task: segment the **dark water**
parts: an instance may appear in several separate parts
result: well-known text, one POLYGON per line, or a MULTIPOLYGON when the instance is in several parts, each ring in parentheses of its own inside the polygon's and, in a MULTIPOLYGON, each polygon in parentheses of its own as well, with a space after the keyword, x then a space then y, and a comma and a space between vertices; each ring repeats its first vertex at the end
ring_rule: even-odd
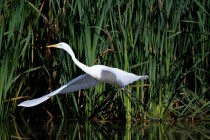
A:
POLYGON ((168 140, 175 139, 181 140, 192 139, 194 140, 199 139, 210 139, 210 122, 183 123, 152 123, 122 122, 116 122, 118 121, 110 122, 106 121, 96 122, 91 122, 87 120, 81 120, 57 119, 45 120, 47 119, 39 120, 35 120, 31 121, 21 119, 23 120, 14 120, 6 122, 1 122, 0 127, 0 139, 71 139, 87 140, 92 139, 108 139, 112 140, 117 139, 121 140, 123 139, 127 140, 132 139, 170 139, 168 140))

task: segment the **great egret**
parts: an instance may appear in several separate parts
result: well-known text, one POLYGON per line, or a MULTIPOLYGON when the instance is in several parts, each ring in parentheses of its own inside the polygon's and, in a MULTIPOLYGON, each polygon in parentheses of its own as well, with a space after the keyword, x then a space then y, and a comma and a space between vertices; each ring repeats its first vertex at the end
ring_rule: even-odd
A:
POLYGON ((51 97, 57 94, 63 94, 72 92, 77 91, 82 89, 86 89, 90 87, 94 87, 95 86, 101 82, 108 83, 114 85, 119 85, 123 88, 127 85, 141 79, 142 80, 147 79, 148 75, 139 76, 132 73, 129 73, 120 69, 116 68, 114 68, 102 65, 95 65, 90 67, 86 65, 85 65, 77 60, 74 53, 71 48, 68 44, 62 42, 57 44, 46 46, 49 48, 53 47, 63 49, 68 52, 71 56, 74 63, 81 69, 86 73, 82 75, 77 77, 69 82, 58 89, 50 93, 39 98, 25 101, 19 104, 18 106, 30 107, 35 106, 45 101, 51 97))

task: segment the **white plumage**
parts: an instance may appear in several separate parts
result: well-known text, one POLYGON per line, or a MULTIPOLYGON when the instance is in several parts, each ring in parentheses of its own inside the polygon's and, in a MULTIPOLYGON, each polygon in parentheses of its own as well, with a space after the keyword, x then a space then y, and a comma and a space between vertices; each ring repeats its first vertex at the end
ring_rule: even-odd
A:
POLYGON ((124 87, 129 84, 133 83, 134 81, 147 79, 148 75, 139 76, 132 73, 127 72, 117 68, 108 67, 103 65, 95 65, 91 67, 85 65, 77 60, 74 53, 68 44, 64 43, 58 43, 60 44, 51 45, 46 47, 53 47, 63 49, 69 53, 71 55, 72 59, 77 66, 83 70, 86 74, 79 76, 67 83, 58 89, 48 94, 36 99, 30 100, 25 101, 19 104, 18 106, 30 107, 35 106, 47 100, 51 97, 57 94, 63 94, 72 92, 77 91, 82 89, 86 89, 90 87, 94 87, 101 82, 107 83, 115 85, 119 84, 120 86, 124 87))

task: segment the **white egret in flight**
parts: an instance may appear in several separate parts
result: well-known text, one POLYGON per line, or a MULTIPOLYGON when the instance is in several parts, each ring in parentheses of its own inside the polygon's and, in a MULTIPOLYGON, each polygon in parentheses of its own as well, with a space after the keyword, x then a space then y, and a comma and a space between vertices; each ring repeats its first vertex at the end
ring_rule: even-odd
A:
POLYGON ((53 47, 63 49, 68 52, 71 56, 74 63, 81 69, 86 73, 82 75, 77 77, 64 85, 58 89, 50 93, 39 98, 25 101, 19 104, 18 106, 30 107, 35 106, 45 101, 51 97, 57 94, 63 94, 72 92, 77 91, 82 89, 86 89, 90 87, 94 87, 98 84, 102 82, 114 85, 119 85, 123 88, 127 85, 134 82, 134 81, 146 79, 148 78, 148 75, 139 76, 132 73, 129 73, 120 69, 116 68, 114 68, 102 65, 95 65, 90 67, 82 63, 77 60, 74 53, 69 45, 65 43, 60 43, 52 45, 46 47, 50 48, 53 47))

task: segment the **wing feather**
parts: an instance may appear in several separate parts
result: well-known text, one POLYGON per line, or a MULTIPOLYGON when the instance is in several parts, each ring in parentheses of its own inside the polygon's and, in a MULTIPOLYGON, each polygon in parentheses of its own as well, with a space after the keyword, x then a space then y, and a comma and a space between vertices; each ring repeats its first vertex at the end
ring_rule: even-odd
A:
POLYGON ((100 83, 99 81, 87 74, 82 74, 84 75, 79 76, 76 78, 72 80, 68 83, 66 84, 67 86, 59 92, 59 94, 63 94, 76 91, 83 89, 86 89, 91 87, 95 87, 96 85, 100 83))
POLYGON ((30 107, 35 106, 47 100, 51 97, 57 94, 63 94, 72 92, 77 91, 82 89, 86 89, 90 87, 93 87, 100 83, 99 81, 93 78, 89 75, 88 74, 84 74, 82 75, 77 77, 69 82, 58 89, 48 94, 38 98, 30 100, 25 101, 17 105, 19 106, 30 107))

